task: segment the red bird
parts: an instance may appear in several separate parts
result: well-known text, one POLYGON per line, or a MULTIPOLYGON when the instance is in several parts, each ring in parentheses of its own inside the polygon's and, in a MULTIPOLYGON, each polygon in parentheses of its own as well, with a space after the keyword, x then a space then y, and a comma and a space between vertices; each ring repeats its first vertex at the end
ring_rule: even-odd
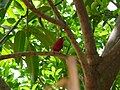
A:
POLYGON ((59 52, 63 47, 64 37, 60 38, 59 38, 53 45, 51 49, 54 51, 55 51, 59 52))

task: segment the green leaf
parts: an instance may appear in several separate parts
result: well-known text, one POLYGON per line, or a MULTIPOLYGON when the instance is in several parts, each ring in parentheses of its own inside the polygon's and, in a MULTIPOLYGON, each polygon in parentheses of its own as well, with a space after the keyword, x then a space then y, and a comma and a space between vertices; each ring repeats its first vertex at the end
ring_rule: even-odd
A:
POLYGON ((52 72, 55 72, 55 67, 53 65, 51 68, 52 72))
POLYGON ((38 83, 34 85, 33 84, 32 90, 36 90, 38 85, 38 83))
MULTIPOLYGON (((40 11, 44 13, 51 9, 51 8, 47 6, 43 6, 39 8, 38 7, 38 11, 40 11)), ((32 12, 28 15, 28 22, 29 22, 34 19, 37 18, 37 15, 32 12)))
POLYGON ((49 30, 45 29, 41 27, 40 28, 42 31, 43 29, 44 34, 48 37, 51 45, 56 41, 55 38, 56 38, 54 33, 53 33, 49 30))
POLYGON ((93 2, 91 5, 91 9, 94 10, 96 10, 97 6, 99 5, 98 2, 93 2))
POLYGON ((18 31, 16 35, 15 34, 14 45, 14 52, 19 52, 24 51, 25 41, 26 39, 26 35, 24 31, 18 31))
MULTIPOLYGON (((28 69, 30 74, 31 80, 34 84, 35 82, 36 81, 38 77, 38 73, 39 69, 38 70, 39 63, 38 56, 34 56, 30 57, 26 57, 26 60, 25 61, 27 64, 28 69)), ((31 43, 28 43, 27 47, 28 45, 27 50, 28 51, 36 51, 34 47, 34 45, 33 47, 31 43)))
POLYGON ((0 21, 2 21, 3 20, 7 10, 12 1, 13 0, 3 0, 0 4, 0 21))
POLYGON ((21 87, 21 90, 30 90, 30 88, 26 86, 21 87))
POLYGON ((55 73, 56 75, 60 75, 59 74, 62 70, 62 68, 58 69, 55 73))
POLYGON ((14 11, 12 7, 9 7, 7 11, 7 13, 11 18, 15 18, 16 16, 14 12, 12 11, 14 11))
POLYGON ((86 0, 85 3, 86 7, 88 4, 88 6, 92 6, 90 5, 95 1, 93 0, 86 0))
POLYGON ((7 19, 8 23, 12 24, 15 23, 15 19, 13 18, 9 18, 7 19))
POLYGON ((1 25, 2 28, 10 30, 12 28, 10 26, 6 25, 1 25))
MULTIPOLYGON (((46 49, 50 49, 49 48, 52 44, 53 41, 49 38, 52 36, 48 37, 49 35, 48 34, 46 35, 43 30, 42 32, 37 28, 33 28, 35 29, 30 29, 30 31, 39 41, 40 39, 40 41, 44 46, 46 49)), ((48 29, 47 31, 49 32, 48 29)), ((54 36, 54 35, 53 34, 53 36, 54 36)))
MULTIPOLYGON (((24 48, 25 45, 26 35, 24 31, 18 31, 16 35, 15 34, 14 43, 14 50, 15 54, 17 52, 23 52, 25 47, 24 48)), ((15 59, 17 63, 18 64, 19 64, 21 59, 22 58, 17 58, 15 59)))
POLYGON ((19 9, 24 11, 24 9, 20 3, 15 0, 14 1, 15 8, 16 7, 19 9))
POLYGON ((48 6, 43 6, 38 9, 39 10, 44 13, 50 10, 51 8, 48 6))
POLYGON ((116 0, 117 4, 120 4, 120 0, 116 0))

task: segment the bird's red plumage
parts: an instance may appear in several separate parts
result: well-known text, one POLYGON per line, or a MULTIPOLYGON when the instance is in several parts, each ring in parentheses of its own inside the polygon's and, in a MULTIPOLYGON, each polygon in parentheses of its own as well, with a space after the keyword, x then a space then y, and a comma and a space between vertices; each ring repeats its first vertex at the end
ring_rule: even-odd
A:
POLYGON ((63 37, 61 38, 60 38, 53 44, 52 49, 54 51, 55 51, 59 52, 63 47, 64 37, 63 37))

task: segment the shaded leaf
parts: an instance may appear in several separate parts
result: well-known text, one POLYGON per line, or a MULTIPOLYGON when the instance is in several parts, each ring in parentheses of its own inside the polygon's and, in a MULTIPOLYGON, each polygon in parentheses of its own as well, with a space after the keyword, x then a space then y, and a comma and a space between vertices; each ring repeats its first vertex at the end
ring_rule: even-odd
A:
POLYGON ((18 1, 14 0, 14 3, 15 7, 16 7, 21 10, 25 10, 24 9, 18 1))
POLYGON ((12 24, 15 23, 15 19, 13 18, 9 18, 7 19, 8 23, 12 24))
MULTIPOLYGON (((25 47, 24 48, 25 45, 26 35, 24 31, 18 31, 16 35, 15 34, 14 43, 14 50, 15 54, 17 52, 23 52, 25 47)), ((22 58, 17 58, 15 59, 17 63, 18 64, 19 64, 21 59, 22 58)))
MULTIPOLYGON (((32 12, 28 15, 28 22, 29 22, 34 19, 37 18, 37 15, 32 12)), ((41 6, 43 7, 38 8, 38 11, 40 11, 44 13, 48 11, 49 9, 50 11, 50 7, 46 6, 41 6)))
POLYGON ((95 1, 93 0, 85 0, 85 5, 88 6, 86 5, 91 6, 91 4, 95 1))
MULTIPOLYGON (((38 74, 39 68, 38 70, 39 63, 38 56, 34 56, 30 57, 26 57, 26 60, 25 61, 27 64, 28 69, 31 77, 31 81, 34 83, 37 79, 38 78, 38 74)), ((34 47, 34 45, 33 47, 31 43, 28 43, 27 51, 36 51, 34 47)))
POLYGON ((13 0, 3 0, 0 4, 0 20, 1 22, 3 18, 4 20, 4 17, 8 8, 12 1, 13 0))
POLYGON ((49 30, 45 29, 41 27, 40 26, 41 31, 42 29, 43 31, 48 38, 49 38, 50 42, 50 43, 54 43, 56 41, 55 36, 56 35, 49 30))
MULTIPOLYGON (((47 31, 45 31, 46 32, 46 34, 44 33, 44 31, 42 32, 39 30, 40 29, 34 28, 34 30, 32 29, 30 31, 37 39, 40 40, 40 42, 43 44, 46 49, 49 49, 49 48, 52 45, 52 42, 53 42, 51 39, 52 36, 50 35, 50 32, 48 30, 47 31), (47 31, 48 31, 49 33, 47 33, 47 31), (46 35, 47 34, 47 35, 46 35), (48 34, 49 34, 49 35, 48 34)), ((54 36, 54 35, 53 36, 54 36)))

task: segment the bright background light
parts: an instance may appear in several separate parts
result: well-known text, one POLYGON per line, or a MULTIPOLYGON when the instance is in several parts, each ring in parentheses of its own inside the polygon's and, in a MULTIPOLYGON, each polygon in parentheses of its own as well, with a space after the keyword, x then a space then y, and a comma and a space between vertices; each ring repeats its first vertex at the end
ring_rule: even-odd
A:
MULTIPOLYGON (((111 1, 107 7, 110 11, 116 10, 117 8, 111 1)), ((67 0, 68 4, 70 5, 73 1, 74 0, 67 0)))
POLYGON ((117 8, 114 4, 110 2, 108 6, 106 7, 111 11, 113 11, 117 9, 117 8))

